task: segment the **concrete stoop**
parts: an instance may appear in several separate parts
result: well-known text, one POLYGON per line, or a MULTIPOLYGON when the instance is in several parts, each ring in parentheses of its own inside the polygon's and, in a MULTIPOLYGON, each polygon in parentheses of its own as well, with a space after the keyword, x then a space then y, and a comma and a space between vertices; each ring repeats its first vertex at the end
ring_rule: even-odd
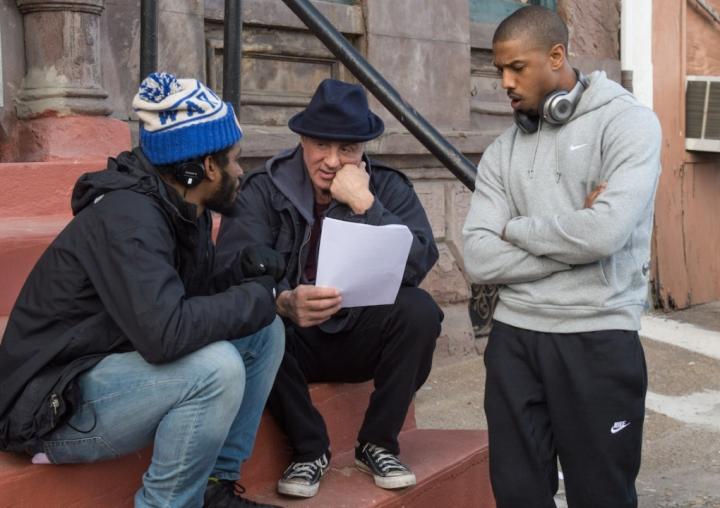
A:
POLYGON ((73 217, 70 208, 70 197, 75 181, 84 173, 101 169, 107 164, 105 158, 81 161, 18 163, 0 164, 0 176, 6 184, 0 209, 0 270, 2 284, 0 291, 0 317, 8 315, 23 284, 33 266, 49 244, 73 217))
MULTIPOLYGON (((322 482, 319 495, 306 501, 279 497, 275 492, 276 482, 292 457, 285 438, 271 417, 263 415, 252 458, 243 467, 242 480, 250 498, 288 507, 347 508, 363 507, 492 508, 494 503, 489 480, 487 438, 485 431, 417 429, 412 406, 400 436, 401 459, 413 469, 419 483, 414 487, 397 491, 386 491, 375 486, 371 477, 354 468, 353 446, 372 390, 372 382, 359 384, 320 384, 310 386, 313 401, 325 418, 333 452, 331 469, 322 482)), ((10 191, 1 206, 0 227, 0 338, 4 332, 8 315, 27 276, 42 252, 71 218, 69 203, 73 184, 82 173, 103 168, 106 160, 93 159, 84 161, 0 164, 0 173, 10 191)), ((107 462, 73 465, 31 465, 29 457, 0 452, 0 508, 63 508, 130 507, 151 457, 151 446, 142 451, 107 462)))
POLYGON ((0 272, 2 276, 2 288, 0 288, 0 314, 5 316, 9 314, 26 279, 33 267, 48 245, 67 224, 72 216, 59 215, 57 216, 0 218, 0 272))
MULTIPOLYGON (((318 384, 311 387, 313 401, 326 419, 334 453, 330 470, 322 482, 320 492, 313 499, 297 500, 279 496, 275 491, 276 482, 290 460, 290 451, 282 434, 268 414, 263 416, 253 456, 243 467, 242 484, 247 487, 249 498, 288 507, 343 508, 380 507, 433 508, 443 506, 458 508, 494 508, 488 473, 487 437, 485 431, 453 430, 431 430, 415 428, 414 407, 410 412, 400 436, 401 457, 415 472, 418 482, 415 487, 396 491, 383 490, 374 485, 372 478, 354 467, 354 436, 361 422, 366 401, 372 388, 371 383, 355 384, 318 384)), ((0 453, 0 508, 44 507, 49 508, 132 507, 134 493, 140 486, 142 474, 149 464, 152 450, 148 448, 113 461, 76 465, 32 465, 26 456, 0 453)))
POLYGON ((400 439, 402 460, 411 467, 417 478, 417 485, 411 488, 391 491, 376 487, 371 476, 358 470, 354 464, 354 453, 352 449, 333 457, 331 468, 323 479, 318 494, 311 499, 292 499, 276 494, 275 484, 248 485, 248 494, 251 499, 291 508, 360 508, 364 507, 391 508, 437 508, 441 507, 468 508, 491 508, 495 507, 488 476, 487 437, 485 431, 412 429, 401 432, 400 439))
POLYGON ((123 457, 114 461, 77 465, 32 465, 28 457, 0 452, 0 508, 97 508, 132 507, 134 494, 139 486, 141 477, 149 462, 151 451, 149 448, 138 453, 123 457))

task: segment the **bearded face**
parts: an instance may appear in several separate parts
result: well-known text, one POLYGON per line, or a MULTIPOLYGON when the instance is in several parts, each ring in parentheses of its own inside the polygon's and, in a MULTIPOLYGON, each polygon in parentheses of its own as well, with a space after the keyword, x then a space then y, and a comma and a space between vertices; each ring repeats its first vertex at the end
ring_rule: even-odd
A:
POLYGON ((206 203, 206 207, 210 210, 219 213, 223 215, 232 216, 235 210, 235 204, 240 186, 240 182, 239 177, 235 177, 231 175, 228 166, 221 168, 221 180, 218 187, 206 203))

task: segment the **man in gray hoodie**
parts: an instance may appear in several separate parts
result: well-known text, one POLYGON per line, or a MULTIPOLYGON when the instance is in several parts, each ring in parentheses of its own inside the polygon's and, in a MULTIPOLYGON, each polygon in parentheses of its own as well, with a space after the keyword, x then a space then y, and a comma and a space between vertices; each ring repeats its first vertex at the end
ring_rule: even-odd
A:
POLYGON ((637 332, 646 302, 654 199, 660 170, 660 128, 654 113, 600 71, 585 77, 567 62, 568 28, 554 12, 540 7, 524 7, 502 21, 493 38, 494 61, 515 112, 515 124, 489 146, 479 164, 475 190, 464 229, 465 266, 473 282, 502 285, 485 356, 487 371, 485 406, 489 426, 491 478, 498 507, 553 507, 558 484, 557 459, 561 461, 569 506, 622 508, 638 506, 634 482, 639 470, 647 379, 644 356, 637 332))

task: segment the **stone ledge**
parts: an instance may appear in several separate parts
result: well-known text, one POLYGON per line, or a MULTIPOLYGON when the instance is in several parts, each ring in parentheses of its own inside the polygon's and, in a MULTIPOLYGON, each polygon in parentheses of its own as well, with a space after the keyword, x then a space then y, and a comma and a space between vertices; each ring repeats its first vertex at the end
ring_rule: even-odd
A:
POLYGON ((17 122, 16 128, 19 147, 18 151, 22 160, 13 162, 77 161, 102 159, 112 156, 131 147, 131 136, 127 123, 116 119, 102 116, 78 116, 50 116, 17 122))
MULTIPOLYGON (((279 150, 295 146, 299 140, 298 135, 292 132, 286 127, 272 127, 257 125, 243 125, 244 134, 243 147, 243 156, 247 158, 268 158, 276 155, 279 150)), ((430 155, 429 151, 407 131, 403 130, 387 130, 381 137, 368 143, 367 152, 374 155, 430 155)), ((475 154, 483 152, 487 147, 500 133, 474 130, 443 130, 439 132, 454 146, 463 153, 475 154)))
POLYGON ((91 160, 79 160, 52 162, 0 163, 0 177, 4 182, 4 199, 2 205, 3 219, 0 219, 0 227, 7 223, 9 217, 32 217, 61 214, 70 214, 70 201, 71 193, 77 179, 85 172, 97 171, 106 167, 107 159, 103 157, 98 157, 91 160))

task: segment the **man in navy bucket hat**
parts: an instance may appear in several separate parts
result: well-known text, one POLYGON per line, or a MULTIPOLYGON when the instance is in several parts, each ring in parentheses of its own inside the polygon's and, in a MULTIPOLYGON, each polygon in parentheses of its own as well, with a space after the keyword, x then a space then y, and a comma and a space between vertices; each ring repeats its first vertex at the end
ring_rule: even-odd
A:
POLYGON ((435 344, 441 328, 442 312, 428 293, 417 287, 439 257, 430 224, 409 180, 403 174, 370 159, 364 154, 365 143, 383 134, 384 122, 370 110, 363 87, 328 78, 320 84, 306 109, 289 119, 289 128, 301 136, 298 146, 283 152, 246 176, 238 202, 238 218, 223 219, 218 238, 218 264, 226 265, 247 246, 258 242, 283 254, 288 269, 279 284, 276 305, 286 327, 286 352, 267 405, 289 438, 294 458, 278 482, 278 492, 289 496, 312 497, 317 493, 322 476, 328 471, 331 456, 329 439, 323 419, 310 400, 308 382, 359 382, 374 380, 374 389, 359 432, 355 452, 357 468, 372 475, 377 486, 389 489, 413 486, 416 479, 410 468, 399 460, 398 436, 415 392, 425 381, 430 371, 435 344), (314 286, 322 221, 325 217, 374 225, 405 224, 414 236, 399 293, 394 304, 342 309, 342 295, 334 288, 314 286))

